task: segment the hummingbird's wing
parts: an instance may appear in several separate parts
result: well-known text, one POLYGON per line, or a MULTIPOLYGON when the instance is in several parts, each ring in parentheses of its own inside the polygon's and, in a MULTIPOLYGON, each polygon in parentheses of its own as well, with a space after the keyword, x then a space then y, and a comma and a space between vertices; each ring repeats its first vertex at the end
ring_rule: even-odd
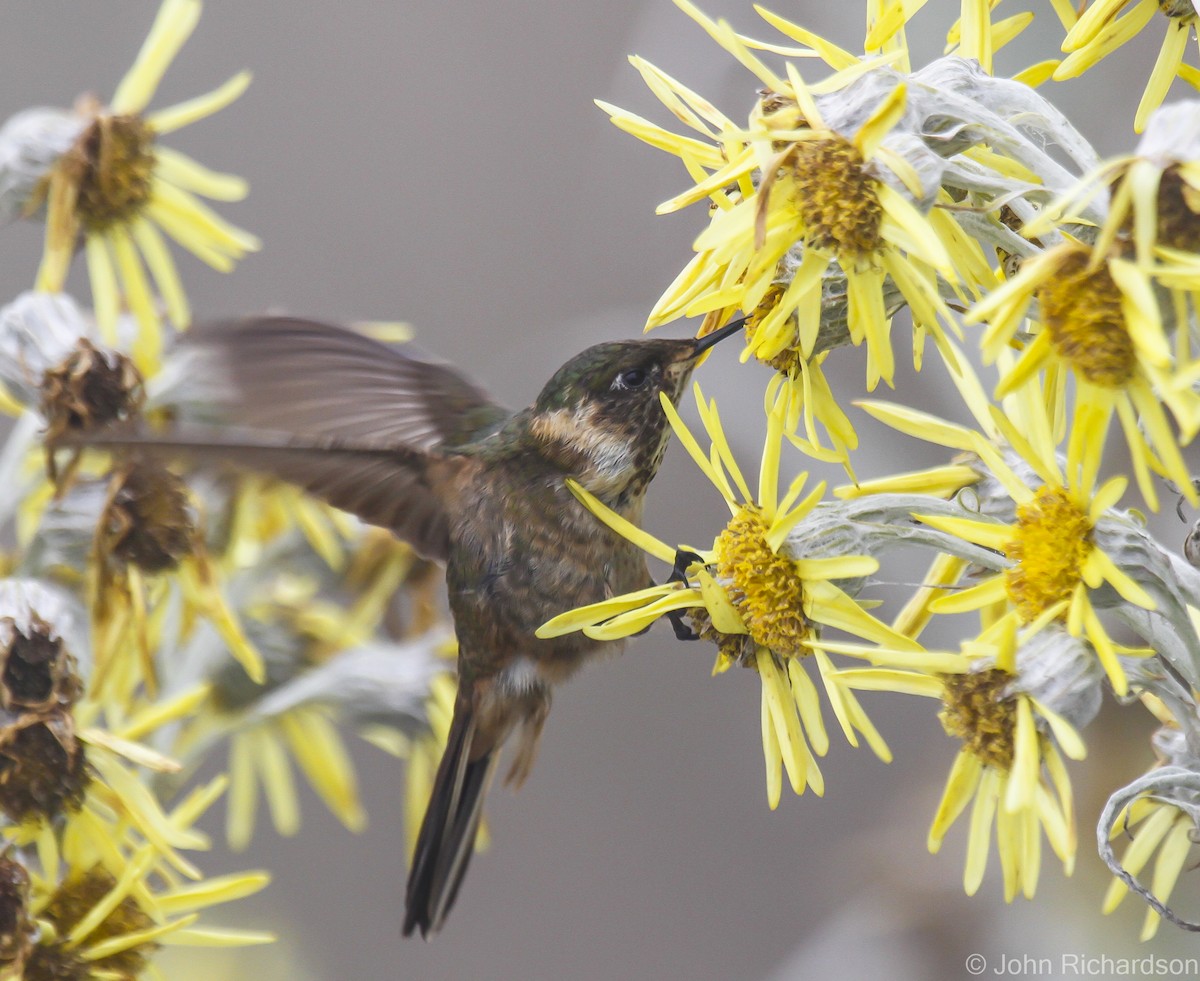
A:
POLYGON ((498 428, 510 415, 450 366, 419 360, 352 331, 316 321, 271 316, 196 328, 182 344, 176 370, 179 380, 171 396, 197 416, 220 425, 200 427, 186 423, 161 434, 113 431, 79 435, 77 442, 161 453, 181 453, 200 462, 233 464, 286 480, 370 523, 388 528, 429 558, 447 560, 449 546, 443 482, 456 466, 452 454, 440 453, 498 428))
POLYGON ((452 473, 457 462, 434 453, 412 448, 356 445, 334 438, 301 440, 288 434, 228 428, 191 426, 159 436, 153 434, 106 431, 89 434, 65 442, 159 454, 181 454, 197 462, 221 465, 228 464, 283 479, 372 524, 388 528, 428 558, 446 561, 449 550, 449 525, 441 482, 452 473))
POLYGON ((458 445, 500 427, 510 414, 451 366, 417 358, 348 329, 314 321, 288 317, 263 317, 209 325, 192 331, 182 345, 191 376, 204 379, 224 423, 309 437, 328 437, 377 445, 400 445, 420 449, 458 445))

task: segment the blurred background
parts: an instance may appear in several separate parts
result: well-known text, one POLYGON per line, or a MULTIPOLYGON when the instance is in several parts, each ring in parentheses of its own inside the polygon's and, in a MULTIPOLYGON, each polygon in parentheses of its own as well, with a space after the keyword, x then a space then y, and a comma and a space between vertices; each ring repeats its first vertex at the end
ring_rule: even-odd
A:
MULTIPOLYGON (((1098 912, 1108 877, 1092 846, 1095 815, 1106 796, 1149 765, 1146 713, 1110 707, 1086 733, 1091 758, 1073 770, 1080 817, 1078 870, 1071 880, 1046 861, 1036 901, 1004 905, 995 862, 975 899, 961 894, 964 828, 956 828, 939 857, 926 854, 925 834, 956 748, 942 732, 932 702, 900 696, 863 698, 897 758, 889 767, 832 734, 824 798, 787 796, 774 814, 767 809, 759 734, 759 682, 747 671, 710 678, 711 648, 678 643, 662 625, 558 691, 536 769, 522 793, 491 795, 492 850, 477 858, 446 931, 429 944, 399 938, 405 867, 401 821, 402 764, 360 743, 358 761, 370 826, 361 836, 345 832, 306 788, 301 834, 280 840, 262 819, 250 850, 232 857, 220 846, 202 862, 209 873, 264 866, 275 874, 271 889, 220 914, 280 933, 275 947, 164 961, 167 978, 344 979, 685 979, 841 977, 961 978, 968 953, 999 957, 1197 955, 1195 938, 1167 927, 1148 945, 1136 943, 1144 907, 1130 900, 1110 919, 1098 912)), ((209 0, 199 28, 165 77, 154 107, 206 92, 243 67, 255 73, 250 91, 230 109, 171 138, 202 163, 249 178, 250 199, 219 210, 266 243, 227 277, 183 256, 179 264, 198 319, 274 310, 339 320, 410 320, 422 346, 464 366, 508 405, 526 405, 558 365, 591 342, 637 335, 653 302, 687 260, 704 210, 656 218, 654 206, 689 184, 680 163, 618 132, 591 102, 597 97, 670 123, 625 58, 637 52, 702 93, 735 119, 749 111, 757 83, 669 1, 386 4, 365 0, 301 6, 209 0)), ((43 0, 5 5, 0 119, 28 105, 68 105, 85 90, 107 98, 136 53, 158 6, 151 0, 43 0)), ((1045 90, 1103 154, 1132 149, 1132 115, 1163 34, 1156 24, 1093 75, 1045 90)), ((676 446, 651 491, 646 526, 666 541, 706 540, 724 518, 720 500, 676 446)), ((704 365, 700 381, 719 401, 739 459, 756 471, 765 370, 724 351, 704 365)), ((926 445, 890 436, 852 409, 863 447, 855 461, 862 477, 941 462, 926 445)), ((771 8, 853 49, 861 49, 863 4, 780 1, 771 8)), ((27 223, 0 233, 0 300, 32 285, 43 228, 27 223)), ((1062 33, 1047 4, 1038 3, 1038 21, 997 62, 1007 74, 1053 54, 1062 33)), ((955 394, 936 367, 896 378, 902 398, 946 415, 960 415, 955 394)), ((957 4, 938 0, 909 29, 918 64, 937 55, 957 4)), ((745 0, 705 0, 703 7, 753 36, 778 40, 745 0)), ((845 393, 862 391, 862 352, 842 351, 828 365, 832 383, 845 393)), ((1183 911, 1196 908, 1195 874, 1186 871, 1175 895, 1183 911)), ((920 566, 887 565, 899 581, 920 579, 920 566)), ((798 453, 784 459, 785 477, 810 466, 798 453)), ((1173 545, 1185 532, 1171 515, 1162 532, 1173 545)), ((79 262, 72 279, 86 303, 79 262)), ((221 813, 206 822, 219 839, 221 813)))

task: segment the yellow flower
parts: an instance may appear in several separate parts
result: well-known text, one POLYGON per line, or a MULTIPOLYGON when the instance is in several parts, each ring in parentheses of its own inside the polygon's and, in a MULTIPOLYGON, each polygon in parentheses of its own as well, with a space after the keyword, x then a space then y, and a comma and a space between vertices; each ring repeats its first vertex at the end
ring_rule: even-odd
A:
POLYGON ((1122 696, 1129 689, 1117 648, 1091 604, 1090 591, 1109 585, 1126 601, 1145 610, 1155 610, 1154 599, 1105 551, 1106 540, 1096 525, 1122 496, 1128 481, 1117 476, 1096 487, 1108 417, 1086 406, 1077 407, 1064 463, 1057 456, 1058 442, 1041 388, 1032 383, 1007 401, 1007 414, 996 411, 991 415, 1012 457, 998 450, 991 439, 964 427, 911 410, 879 403, 864 403, 862 407, 884 423, 923 439, 975 455, 998 484, 997 493, 1009 497, 1015 507, 1014 519, 1007 523, 996 518, 914 515, 918 520, 958 538, 989 548, 1011 560, 1011 566, 966 589, 929 599, 928 608, 937 614, 984 610, 1000 622, 1010 621, 1036 630, 1055 622, 1063 622, 1072 636, 1084 636, 1091 643, 1116 692, 1122 696))
MULTIPOLYGON (((1167 801, 1147 796, 1137 799, 1113 825, 1111 837, 1128 836, 1130 840, 1120 863, 1130 875, 1137 876, 1157 850, 1158 855, 1149 889, 1161 904, 1166 904, 1191 852, 1195 827, 1195 819, 1184 810, 1167 801)), ((1104 897, 1103 912, 1107 914, 1114 911, 1129 892, 1128 886, 1121 879, 1114 879, 1104 897)), ((1147 910, 1139 939, 1144 942, 1154 937, 1161 922, 1161 915, 1153 908, 1147 910)))
POLYGON ((645 141, 682 157, 696 185, 658 207, 663 214, 706 199, 712 206, 710 224, 695 241, 696 256, 657 302, 647 322, 651 327, 677 318, 711 312, 721 318, 738 307, 753 317, 748 352, 769 363, 791 349, 807 360, 833 342, 819 343, 823 283, 831 276, 844 276, 848 337, 836 343, 866 344, 868 385, 893 379, 894 361, 890 337, 891 311, 897 294, 909 305, 919 329, 942 341, 942 323, 952 320, 936 287, 937 277, 956 284, 948 214, 932 218, 912 202, 937 190, 922 187, 913 166, 884 143, 906 111, 907 85, 894 79, 871 116, 853 132, 840 132, 828 125, 813 95, 841 89, 873 67, 771 13, 759 12, 783 33, 811 47, 840 70, 829 79, 810 89, 789 61, 785 76, 776 75, 751 52, 751 46, 802 54, 741 39, 724 21, 712 22, 686 0, 676 2, 723 46, 767 86, 746 127, 739 127, 691 90, 638 58, 634 63, 658 98, 705 139, 677 136, 613 106, 601 105, 617 124, 645 141))
POLYGON ((162 945, 239 946, 272 942, 273 936, 263 932, 196 925, 202 909, 251 895, 264 887, 270 878, 263 872, 238 873, 181 885, 155 866, 153 849, 148 846, 126 856, 115 850, 107 854, 81 850, 68 837, 61 852, 38 852, 50 865, 27 875, 29 888, 19 919, 30 928, 34 941, 21 952, 21 977, 29 981, 101 981, 139 977, 162 945))
POLYGON ((1065 223, 1091 224, 1085 214, 1107 189, 1111 199, 1092 248, 1092 266, 1097 266, 1096 256, 1105 255, 1123 260, 1108 273, 1121 295, 1122 310, 1145 375, 1179 423, 1186 443, 1200 428, 1200 397, 1194 390, 1200 367, 1186 330, 1176 330, 1174 347, 1169 350, 1163 335, 1163 321, 1179 326, 1197 317, 1196 298, 1200 283, 1200 167, 1191 124, 1200 106, 1195 100, 1165 106, 1154 113, 1135 154, 1115 157, 1099 165, 1024 227, 1023 234, 1033 239, 1065 223), (1130 306, 1146 308, 1130 315, 1124 313, 1130 306))
POLYGON ((132 355, 143 374, 155 367, 161 352, 159 317, 150 278, 162 298, 170 322, 182 329, 190 320, 187 298, 160 230, 214 268, 227 272, 238 258, 259 247, 258 239, 226 222, 195 196, 234 202, 246 196, 244 180, 208 170, 185 155, 159 144, 158 138, 215 113, 238 98, 250 81, 244 71, 211 93, 162 110, 144 112, 168 66, 197 24, 201 8, 200 0, 164 0, 154 24, 136 60, 106 107, 85 100, 76 109, 87 120, 75 145, 53 167, 42 191, 47 204, 47 234, 36 288, 50 292, 61 292, 78 238, 82 231, 97 321, 106 342, 112 344, 122 302, 139 322, 140 334, 132 355))
MULTIPOLYGON (((1164 474, 1181 487, 1190 487, 1189 471, 1163 407, 1165 403, 1189 436, 1199 423, 1197 395, 1181 384, 1192 363, 1176 366, 1151 282, 1130 260, 1106 254, 1074 240, 1068 240, 1023 263, 1018 273, 968 311, 967 321, 989 323, 981 342, 985 358, 997 362, 1014 345, 1031 302, 1038 300, 1037 322, 1025 326, 1033 334, 1017 362, 1002 361, 1003 376, 996 392, 998 398, 1023 387, 1037 388, 1039 371, 1051 379, 1066 373, 1076 381, 1075 415, 1094 417, 1093 426, 1105 427, 1115 411, 1124 433, 1139 488, 1151 509, 1158 509, 1151 471, 1164 474)), ((1062 398, 1063 385, 1054 385, 1062 398)))
POLYGON ((1013 623, 999 622, 962 650, 962 655, 930 652, 922 658, 903 651, 900 657, 884 649, 860 652, 879 666, 839 672, 837 682, 856 689, 898 691, 941 699, 940 719, 947 734, 962 741, 928 835, 929 852, 938 852, 950 827, 972 805, 963 885, 967 894, 975 895, 985 875, 993 824, 1007 902, 1020 892, 1028 899, 1034 895, 1039 874, 1042 830, 1068 876, 1073 870, 1076 847, 1072 791, 1062 756, 1077 760, 1085 757, 1085 746, 1069 721, 1024 689, 1017 668, 1017 632, 1013 623))
MULTIPOLYGON (((767 767, 768 799, 772 809, 779 803, 782 763, 797 794, 810 784, 821 794, 824 784, 812 754, 825 754, 828 744, 816 689, 801 662, 812 656, 834 713, 848 741, 857 747, 859 732, 881 759, 890 760, 890 751, 852 694, 829 681, 834 666, 818 642, 823 630, 833 629, 892 646, 920 648, 869 614, 833 580, 860 580, 878 569, 875 558, 860 555, 798 556, 783 544, 823 497, 824 483, 802 497, 807 474, 800 474, 780 495, 779 466, 787 399, 777 397, 770 412, 756 493, 752 493, 725 438, 715 403, 706 401, 696 386, 697 405, 711 445, 706 453, 666 399, 662 403, 678 438, 730 507, 731 519, 708 550, 694 550, 700 561, 689 568, 686 583, 670 582, 567 612, 541 626, 537 636, 558 636, 578 629, 599 640, 628 636, 643 629, 662 616, 686 611, 699 635, 718 644, 717 673, 736 663, 757 670, 762 688, 762 738, 767 767)), ((614 513, 574 483, 571 490, 601 520, 652 555, 668 562, 676 561, 677 551, 614 513)))
POLYGON ((1134 125, 1135 132, 1142 132, 1151 113, 1161 105, 1176 75, 1182 75, 1195 85, 1197 78, 1196 70, 1182 63, 1187 42, 1195 27, 1197 12, 1191 0, 1095 0, 1078 18, 1063 41, 1062 50, 1070 53, 1053 74, 1054 79, 1061 80, 1077 77, 1138 34, 1160 11, 1169 21, 1163 44, 1137 109, 1134 125))

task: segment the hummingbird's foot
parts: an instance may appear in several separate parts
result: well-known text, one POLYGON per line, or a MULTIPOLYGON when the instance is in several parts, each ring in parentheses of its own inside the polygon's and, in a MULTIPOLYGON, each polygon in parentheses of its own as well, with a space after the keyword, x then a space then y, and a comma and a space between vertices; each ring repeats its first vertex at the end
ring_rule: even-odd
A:
POLYGON ((691 550, 680 548, 675 551, 674 563, 671 573, 666 582, 679 582, 687 584, 687 569, 694 564, 704 564, 702 557, 691 550))
MULTIPOLYGON (((676 582, 687 584, 687 569, 696 564, 704 565, 704 561, 701 556, 691 550, 680 548, 675 551, 674 565, 671 572, 667 579, 667 583, 676 582)), ((700 640, 699 636, 684 620, 685 610, 674 610, 664 615, 670 620, 677 639, 685 641, 700 640)))
POLYGON ((675 610, 664 615, 670 620, 676 638, 683 641, 695 641, 700 639, 700 636, 684 621, 685 611, 681 610, 675 610))

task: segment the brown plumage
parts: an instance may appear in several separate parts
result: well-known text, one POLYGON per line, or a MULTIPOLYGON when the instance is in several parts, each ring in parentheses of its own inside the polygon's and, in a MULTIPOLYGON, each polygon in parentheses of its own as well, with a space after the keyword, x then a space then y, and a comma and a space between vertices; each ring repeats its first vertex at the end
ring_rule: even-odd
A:
POLYGON ((528 775, 550 703, 550 689, 597 651, 617 647, 576 633, 545 640, 533 636, 537 627, 560 612, 652 584, 642 552, 592 516, 567 489, 566 478, 573 478, 620 514, 638 524, 646 487, 659 467, 669 432, 659 393, 677 401, 702 352, 739 325, 693 340, 642 340, 595 345, 562 366, 528 409, 509 415, 450 367, 418 360, 342 328, 284 317, 213 326, 189 339, 193 374, 215 391, 225 414, 218 428, 186 428, 160 436, 101 433, 90 442, 187 453, 197 459, 227 462, 279 476, 368 521, 389 528, 426 555, 445 562, 450 605, 459 644, 459 689, 448 743, 419 835, 408 882, 403 933, 438 931, 456 896, 475 844, 483 800, 502 745, 514 731, 519 735, 507 779, 517 785, 528 775))

